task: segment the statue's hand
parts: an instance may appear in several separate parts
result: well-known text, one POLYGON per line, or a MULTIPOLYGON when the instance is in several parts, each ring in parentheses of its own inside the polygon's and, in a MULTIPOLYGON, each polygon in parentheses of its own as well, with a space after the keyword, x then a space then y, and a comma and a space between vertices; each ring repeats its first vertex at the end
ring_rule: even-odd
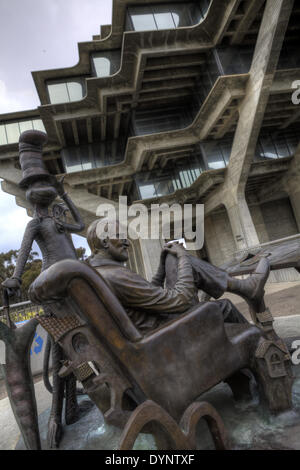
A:
POLYGON ((15 278, 7 278, 2 284, 3 287, 9 290, 9 295, 14 295, 18 293, 21 287, 21 283, 19 279, 15 278))
POLYGON ((64 184, 63 186, 64 176, 61 176, 63 177, 59 180, 56 180, 54 184, 55 184, 55 187, 59 196, 61 196, 65 193, 64 184))
POLYGON ((169 245, 165 245, 164 250, 167 254, 170 253, 178 257, 186 255, 187 253, 183 245, 184 244, 178 243, 180 242, 176 242, 169 245))

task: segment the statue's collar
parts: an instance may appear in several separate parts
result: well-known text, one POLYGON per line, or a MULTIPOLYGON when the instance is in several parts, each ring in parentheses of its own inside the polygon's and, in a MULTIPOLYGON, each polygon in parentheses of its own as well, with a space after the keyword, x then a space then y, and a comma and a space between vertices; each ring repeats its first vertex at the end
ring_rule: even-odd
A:
POLYGON ((109 259, 93 257, 88 260, 88 262, 91 266, 96 268, 97 267, 113 265, 114 266, 124 267, 124 263, 109 259))

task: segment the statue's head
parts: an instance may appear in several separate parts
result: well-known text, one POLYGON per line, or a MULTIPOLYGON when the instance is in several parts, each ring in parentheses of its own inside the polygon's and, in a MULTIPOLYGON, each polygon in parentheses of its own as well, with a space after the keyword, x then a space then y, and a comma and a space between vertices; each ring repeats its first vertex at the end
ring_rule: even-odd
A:
POLYGON ((57 195, 57 191, 54 185, 47 179, 41 179, 31 183, 26 191, 26 198, 32 205, 36 205, 36 204, 44 206, 48 206, 56 199, 57 195))
POLYGON ((47 142, 47 134, 43 132, 35 130, 29 130, 22 133, 19 140, 20 165, 22 170, 22 179, 19 184, 21 188, 26 189, 26 198, 33 205, 38 204, 46 206, 50 205, 55 199, 57 196, 57 191, 55 186, 56 180, 54 176, 49 173, 42 156, 43 147, 47 142))
MULTIPOLYGON (((94 255, 101 253, 102 255, 120 262, 124 262, 128 260, 128 249, 130 245, 129 241, 126 238, 122 240, 119 236, 120 229, 119 227, 119 223, 116 221, 113 232, 115 232, 115 236, 99 236, 99 230, 96 229, 99 223, 99 219, 93 222, 88 228, 87 233, 87 240, 92 253, 94 255)), ((103 230, 108 231, 108 223, 107 228, 103 230)))

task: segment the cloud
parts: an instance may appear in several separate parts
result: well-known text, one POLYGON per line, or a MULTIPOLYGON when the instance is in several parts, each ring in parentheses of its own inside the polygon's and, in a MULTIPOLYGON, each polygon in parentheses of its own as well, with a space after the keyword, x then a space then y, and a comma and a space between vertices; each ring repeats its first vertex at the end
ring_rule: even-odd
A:
POLYGON ((1 228, 0 247, 0 252, 4 252, 13 249, 19 249, 23 236, 24 231, 27 224, 30 219, 27 215, 26 210, 21 208, 16 205, 14 197, 6 193, 1 190, 0 195, 0 221, 2 229, 1 228))
POLYGON ((12 90, 8 91, 7 87, 3 80, 0 80, 0 114, 9 113, 18 111, 22 111, 25 109, 31 109, 39 105, 38 99, 36 94, 33 89, 26 89, 12 90))

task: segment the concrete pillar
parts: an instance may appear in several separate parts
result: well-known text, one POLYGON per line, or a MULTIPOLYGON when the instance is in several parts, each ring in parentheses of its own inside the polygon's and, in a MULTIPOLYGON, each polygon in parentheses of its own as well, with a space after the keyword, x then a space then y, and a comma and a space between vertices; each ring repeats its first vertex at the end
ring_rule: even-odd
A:
POLYGON ((259 245, 259 241, 257 233, 249 210, 248 205, 244 197, 241 197, 237 200, 233 198, 228 199, 224 202, 228 215, 237 250, 245 250, 251 247, 259 245))
POLYGON ((257 233, 260 243, 265 243, 269 241, 269 237, 268 233, 263 216, 260 204, 256 203, 256 204, 249 206, 249 204, 248 203, 249 208, 257 233))
MULTIPOLYGON (((297 225, 298 230, 300 233, 300 188, 298 191, 290 192, 289 191, 289 196, 294 215, 297 225)), ((300 186, 300 180, 299 182, 299 188, 300 186)))
POLYGON ((205 245, 208 257, 211 263, 217 266, 221 265, 226 261, 232 258, 233 253, 236 251, 236 245, 233 236, 226 209, 224 206, 204 219, 205 220, 205 245))
POLYGON ((295 218, 299 232, 300 232, 300 143, 295 152, 294 157, 291 163, 290 167, 288 171, 285 175, 283 179, 283 187, 285 191, 288 195, 292 206, 295 218))
POLYGON ((239 117, 232 148, 229 164, 226 171, 224 184, 217 189, 208 199, 205 204, 205 211, 207 215, 222 204, 226 206, 237 249, 244 250, 259 244, 259 240, 245 197, 245 190, 260 130, 269 96, 283 41, 293 5, 293 0, 267 0, 257 41, 246 90, 246 95, 239 108, 239 117))

